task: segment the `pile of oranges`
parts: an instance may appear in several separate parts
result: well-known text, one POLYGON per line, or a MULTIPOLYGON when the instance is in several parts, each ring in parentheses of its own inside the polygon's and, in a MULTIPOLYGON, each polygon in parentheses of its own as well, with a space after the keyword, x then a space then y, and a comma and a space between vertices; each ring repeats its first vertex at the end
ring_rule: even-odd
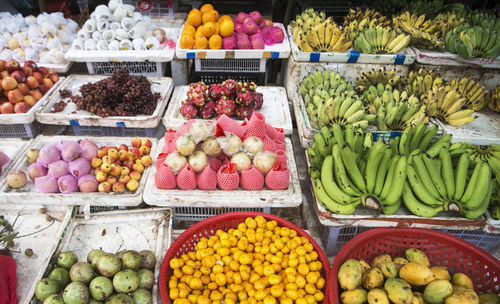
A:
POLYGON ((186 22, 181 34, 180 44, 183 49, 206 49, 207 47, 211 49, 220 49, 222 46, 222 38, 227 37, 232 35, 234 30, 234 24, 230 16, 226 15, 219 16, 218 10, 217 12, 211 4, 205 4, 199 9, 194 9, 189 12, 186 22))
POLYGON ((169 265, 173 271, 168 284, 170 298, 173 304, 211 304, 216 303, 233 304, 238 302, 244 304, 312 304, 321 303, 325 296, 322 290, 325 285, 325 278, 321 277, 322 264, 319 260, 318 254, 307 238, 298 236, 295 230, 278 226, 276 221, 267 221, 262 215, 254 218, 249 217, 235 229, 230 229, 226 232, 219 229, 214 236, 201 238, 195 246, 195 250, 176 258, 171 259, 169 265))

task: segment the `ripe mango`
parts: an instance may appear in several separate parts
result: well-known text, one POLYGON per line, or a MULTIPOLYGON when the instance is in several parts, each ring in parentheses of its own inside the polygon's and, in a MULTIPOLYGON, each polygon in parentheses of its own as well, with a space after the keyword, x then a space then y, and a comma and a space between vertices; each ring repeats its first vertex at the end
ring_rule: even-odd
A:
POLYGON ((432 271, 436 278, 436 280, 446 280, 451 281, 451 277, 449 272, 447 268, 446 267, 436 266, 435 267, 431 267, 430 270, 432 271))
MULTIPOLYGON (((479 300, 480 304, 500 304, 500 296, 493 294, 482 294, 480 295, 479 296, 479 300)), ((369 299, 369 295, 368 293, 368 297, 369 299)))
POLYGON ((410 262, 406 259, 402 257, 397 257, 393 259, 393 262, 397 264, 400 264, 401 266, 406 264, 410 262))
POLYGON ((388 262, 392 262, 392 259, 390 255, 386 254, 382 254, 375 257, 372 261, 371 266, 374 267, 378 267, 379 264, 388 262))
POLYGON ((434 275, 431 270, 427 267, 423 265, 411 262, 401 267, 399 274, 400 278, 404 280, 413 285, 420 286, 426 285, 431 282, 435 279, 434 275))
POLYGON ((466 274, 462 273, 454 273, 452 277, 452 284, 455 285, 461 286, 470 289, 475 289, 471 280, 466 274))
POLYGON ((397 277, 399 272, 399 270, 397 264, 393 262, 388 262, 380 264, 379 263, 378 267, 382 272, 383 274, 386 279, 388 278, 397 277))
POLYGON ((401 279, 397 278, 390 278, 385 281, 384 288, 388 295, 388 297, 393 303, 398 304, 411 304, 413 300, 413 296, 412 292, 411 287, 407 282, 401 279))
POLYGON ((381 289, 376 288, 371 290, 370 290, 367 295, 367 298, 368 304, 389 304, 389 300, 387 295, 385 291, 381 289))
POLYGON ((430 263, 425 253, 418 249, 414 248, 410 248, 405 251, 405 253, 406 259, 410 262, 411 262, 423 265, 427 267, 430 267, 430 263))
POLYGON ((341 287, 345 290, 353 290, 360 286, 361 284, 363 269, 361 265, 358 261, 354 259, 350 259, 343 263, 340 268, 338 274, 338 280, 341 287))
MULTIPOLYGON (((413 299, 417 299, 418 303, 421 304, 425 304, 423 297, 423 294, 420 292, 413 292, 413 299)), ((415 300, 414 302, 416 303, 415 300)))
POLYGON ((479 304, 479 298, 473 289, 459 288, 457 290, 453 290, 453 293, 445 299, 444 304, 479 304))
POLYGON ((371 270, 371 266, 364 260, 359 260, 360 263, 363 269, 363 273, 369 270, 370 268, 371 270))
POLYGON ((361 288, 356 288, 356 289, 345 291, 341 293, 340 298, 341 299, 341 303, 346 304, 361 304, 367 302, 367 291, 361 288))
POLYGON ((453 291, 452 285, 450 281, 440 279, 442 280, 435 280, 428 284, 425 288, 423 295, 425 302, 429 304, 440 304, 444 303, 445 298, 451 295, 453 291))
POLYGON ((362 277, 362 285, 364 288, 369 290, 382 286, 384 282, 384 276, 381 270, 377 268, 371 268, 371 269, 365 272, 362 277))

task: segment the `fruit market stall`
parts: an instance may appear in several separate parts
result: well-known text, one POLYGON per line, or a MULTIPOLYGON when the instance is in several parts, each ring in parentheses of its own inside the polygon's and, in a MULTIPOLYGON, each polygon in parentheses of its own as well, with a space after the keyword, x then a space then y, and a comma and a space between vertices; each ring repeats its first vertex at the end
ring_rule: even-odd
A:
POLYGON ((274 127, 283 129, 284 134, 291 135, 293 131, 292 121, 285 89, 281 87, 267 86, 258 86, 253 83, 237 83, 233 79, 229 79, 219 84, 212 84, 208 87, 203 83, 193 83, 188 86, 179 86, 175 88, 170 102, 162 122, 167 129, 177 129, 188 119, 194 119, 199 118, 206 119, 210 119, 214 118, 218 115, 225 114, 231 117, 235 117, 239 120, 249 119, 254 111, 259 112, 266 116, 266 121, 274 127))
POLYGON ((138 302, 159 303, 159 294, 158 279, 162 258, 171 244, 172 222, 172 214, 170 209, 164 208, 124 210, 93 213, 88 219, 79 215, 72 218, 69 224, 65 225, 66 230, 59 240, 57 247, 52 249, 51 258, 38 266, 41 271, 36 285, 32 286, 30 300, 38 300, 42 301, 49 297, 55 297, 66 302, 92 298, 105 300, 113 297, 132 301, 132 297, 138 302), (60 291, 64 291, 61 295, 55 295, 60 291))
POLYGON ((154 136, 162 115, 165 110, 172 91, 172 79, 168 77, 149 77, 131 76, 124 70, 118 70, 111 76, 85 75, 71 75, 61 83, 59 89, 48 96, 48 100, 44 108, 37 115, 37 121, 44 124, 71 125, 77 135, 83 135, 103 127, 110 127, 134 130, 145 135, 154 136))
MULTIPOLYGON (((1 233, 2 240, 0 243, 1 254, 10 255, 15 261, 17 265, 17 289, 18 303, 26 304, 30 302, 37 281, 42 278, 44 270, 41 266, 48 263, 53 252, 57 247, 59 240, 70 221, 73 213, 73 208, 68 206, 56 206, 44 207, 40 205, 22 206, 2 203, 0 207, 1 221, 1 233), (8 235, 12 235, 12 240, 3 239, 8 235)), ((7 269, 2 269, 2 271, 7 271, 7 269)))
POLYGON ((81 205, 104 206, 136 206, 141 203, 147 175, 151 169, 152 159, 150 155, 154 155, 158 140, 145 138, 109 137, 49 136, 40 135, 26 148, 30 153, 19 155, 14 161, 9 174, 12 178, 7 178, 0 183, 2 201, 14 204, 38 204, 42 202, 48 205, 81 205))

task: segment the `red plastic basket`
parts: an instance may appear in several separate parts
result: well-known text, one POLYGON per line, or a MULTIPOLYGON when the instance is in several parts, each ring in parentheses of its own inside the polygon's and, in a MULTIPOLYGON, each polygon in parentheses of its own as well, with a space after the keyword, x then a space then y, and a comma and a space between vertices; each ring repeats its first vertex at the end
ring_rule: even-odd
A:
POLYGON ((358 235, 346 244, 335 258, 329 278, 328 285, 328 295, 330 303, 340 304, 339 298, 338 271, 343 262, 349 259, 364 259, 369 263, 376 255, 385 254, 402 256, 407 248, 414 247, 424 251, 432 266, 445 266, 452 272, 462 272, 468 275, 474 284, 475 291, 481 293, 500 293, 500 261, 476 246, 458 238, 439 231, 424 229, 379 228, 369 230, 358 235))
MULTIPOLYGON (((201 237, 209 237, 215 234, 218 229, 226 231, 231 228, 237 228, 238 224, 244 221, 248 217, 262 216, 267 220, 274 220, 282 227, 287 227, 296 231, 299 236, 306 237, 311 243, 317 252, 322 265, 322 276, 328 281, 330 266, 326 256, 321 248, 312 237, 303 230, 294 224, 284 219, 267 213, 244 211, 226 213, 214 216, 204 220, 194 225, 185 231, 175 240, 166 253, 161 265, 159 277, 159 287, 162 300, 164 304, 171 304, 169 296, 168 283, 169 279, 172 274, 169 264, 171 259, 178 257, 187 252, 193 251, 196 244, 201 237)), ((326 290, 327 285, 326 283, 324 292, 325 298, 322 304, 328 304, 328 294, 326 290)))

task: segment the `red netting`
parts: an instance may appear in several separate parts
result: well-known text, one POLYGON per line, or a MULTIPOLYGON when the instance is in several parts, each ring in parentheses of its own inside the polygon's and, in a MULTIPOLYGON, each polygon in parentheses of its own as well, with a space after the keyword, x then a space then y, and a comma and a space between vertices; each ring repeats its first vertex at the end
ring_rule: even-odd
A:
POLYGON ((197 184, 196 179, 196 175, 192 169, 189 165, 186 165, 177 176, 177 186, 182 190, 192 190, 196 189, 197 184))
POLYGON ((228 165, 223 165, 219 170, 217 173, 217 183, 220 189, 222 190, 229 191, 237 189, 239 185, 240 179, 239 175, 237 172, 231 173, 226 173, 222 172, 226 169, 227 169, 228 165))
MULTIPOLYGON (((312 237, 299 227, 288 221, 274 215, 258 212, 241 211, 226 213, 211 217, 196 224, 184 231, 172 244, 168 250, 162 262, 159 275, 159 286, 161 298, 164 304, 172 304, 169 295, 168 281, 173 272, 169 265, 171 259, 179 257, 183 254, 193 251, 196 244, 200 238, 204 237, 208 238, 216 233, 219 228, 226 231, 232 228, 236 229, 238 224, 244 221, 248 217, 255 217, 259 215, 263 216, 267 220, 274 220, 282 227, 287 227, 296 231, 298 235, 307 238, 317 252, 322 265, 322 275, 326 280, 329 276, 330 266, 328 260, 321 248, 312 237)), ((323 304, 328 304, 328 299, 326 295, 323 304)))
POLYGON ((162 150, 163 153, 165 153, 169 154, 175 151, 176 149, 176 147, 175 140, 170 140, 166 142, 162 150))
POLYGON ((162 189, 174 189, 177 187, 176 178, 175 174, 172 171, 167 165, 163 164, 158 169, 155 175, 155 184, 157 188, 162 189))
POLYGON ((224 114, 217 118, 217 123, 224 132, 228 132, 233 134, 241 138, 245 135, 245 128, 240 126, 237 121, 234 120, 227 116, 227 115, 224 114))
POLYGON ((274 142, 276 146, 276 150, 285 150, 286 148, 285 143, 282 141, 275 139, 274 138, 274 142))
POLYGON ((176 135, 176 131, 171 129, 170 129, 165 132, 165 137, 164 135, 165 142, 167 142, 171 140, 174 140, 176 135))
POLYGON ((245 170, 241 171, 240 182, 242 188, 246 190, 260 190, 263 188, 264 182, 264 177, 262 173, 253 165, 251 165, 251 167, 245 170))
POLYGON ((213 170, 210 165, 207 165, 204 169, 203 171, 198 174, 197 173, 196 179, 198 188, 202 190, 216 190, 217 186, 217 175, 216 171, 213 170))
POLYGON ((272 190, 284 190, 288 188, 289 182, 289 172, 288 168, 284 167, 281 167, 280 170, 275 170, 273 169, 267 173, 265 179, 265 183, 268 188, 272 190))
POLYGON ((263 150, 273 152, 273 154, 276 150, 276 145, 274 141, 269 136, 265 135, 263 141, 262 139, 263 145, 263 150))
POLYGON ((254 136, 259 137, 257 138, 263 139, 266 134, 266 126, 265 119, 263 114, 258 112, 254 112, 251 117, 246 126, 246 135, 247 137, 254 136))
POLYGON ((272 127, 271 125, 266 123, 266 135, 267 135, 273 139, 276 139, 281 141, 284 142, 285 136, 283 129, 280 129, 272 127))
POLYGON ((275 152, 277 156, 277 162, 280 162, 281 164, 286 165, 287 163, 286 152, 283 150, 279 150, 279 149, 275 152))
POLYGON ((159 169, 162 164, 163 164, 165 160, 168 155, 168 153, 166 153, 162 152, 162 154, 161 152, 156 160, 156 168, 159 169))
POLYGON ((176 139, 189 132, 190 125, 196 120, 193 119, 191 119, 187 121, 179 127, 175 135, 175 139, 176 139))
POLYGON ((338 271, 343 262, 349 259, 363 259, 370 263, 375 256, 382 254, 388 254, 392 256, 403 256, 406 249, 413 247, 421 249, 427 256, 432 266, 446 266, 452 273, 459 272, 467 274, 473 282, 475 291, 481 293, 500 293, 500 261, 476 246, 461 239, 443 232, 428 229, 378 228, 361 233, 348 242, 341 250, 334 260, 331 273, 327 281, 327 286, 330 286, 328 293, 330 303, 339 303, 338 271))
POLYGON ((217 172, 220 168, 222 166, 222 162, 219 159, 215 158, 209 158, 209 162, 208 160, 209 165, 213 171, 217 172))

